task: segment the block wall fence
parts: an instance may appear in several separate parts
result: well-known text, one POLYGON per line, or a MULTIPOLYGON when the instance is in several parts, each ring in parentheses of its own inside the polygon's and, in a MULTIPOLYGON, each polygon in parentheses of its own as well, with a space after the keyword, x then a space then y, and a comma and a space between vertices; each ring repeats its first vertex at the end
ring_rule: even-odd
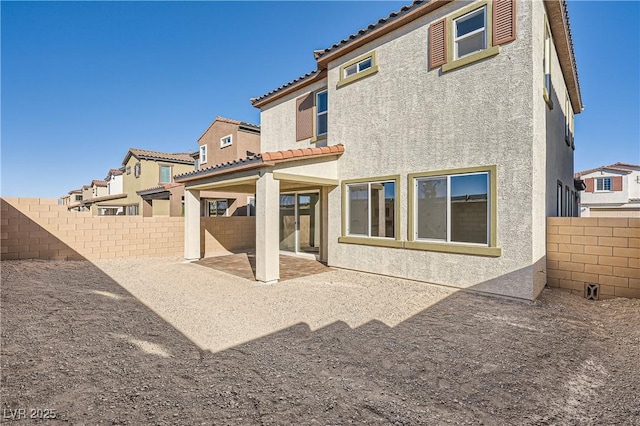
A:
POLYGON ((599 284, 599 298, 604 299, 616 297, 640 298, 640 218, 547 218, 547 282, 549 286, 585 296, 585 284, 599 284))
MULTIPOLYGON (((90 212, 69 212, 65 206, 59 206, 56 199, 18 198, 2 198, 0 208, 1 260, 22 259, 93 260, 106 258, 184 256, 184 218, 163 216, 150 217, 134 216, 92 216, 90 212)), ((228 217, 224 218, 201 218, 201 248, 204 255, 215 255, 255 247, 255 219, 251 217, 228 217)))

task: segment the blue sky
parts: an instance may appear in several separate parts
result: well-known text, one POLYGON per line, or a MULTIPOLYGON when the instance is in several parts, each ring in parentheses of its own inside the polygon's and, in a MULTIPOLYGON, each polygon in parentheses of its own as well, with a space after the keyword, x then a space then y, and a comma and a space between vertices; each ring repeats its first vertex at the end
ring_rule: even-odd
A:
MULTIPOLYGON (((249 100, 315 68, 312 51, 328 46, 410 2, 11 2, 1 1, 1 109, 1 192, 3 196, 56 197, 106 175, 109 168, 119 167, 129 146, 177 153, 197 148, 196 140, 217 115, 259 123, 259 111, 251 106, 249 100)), ((640 87, 640 2, 571 1, 569 7, 585 111, 576 117, 576 171, 618 161, 640 163, 640 87)))

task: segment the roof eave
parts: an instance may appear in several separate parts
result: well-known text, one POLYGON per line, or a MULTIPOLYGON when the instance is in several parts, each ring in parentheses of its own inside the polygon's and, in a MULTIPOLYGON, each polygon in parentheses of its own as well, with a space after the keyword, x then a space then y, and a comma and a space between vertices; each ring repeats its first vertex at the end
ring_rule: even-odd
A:
POLYGON ((257 108, 261 108, 266 105, 272 102, 298 90, 320 80, 324 79, 327 75, 326 69, 319 72, 308 77, 304 78, 299 81, 272 94, 261 99, 257 98, 251 100, 253 106, 257 108))

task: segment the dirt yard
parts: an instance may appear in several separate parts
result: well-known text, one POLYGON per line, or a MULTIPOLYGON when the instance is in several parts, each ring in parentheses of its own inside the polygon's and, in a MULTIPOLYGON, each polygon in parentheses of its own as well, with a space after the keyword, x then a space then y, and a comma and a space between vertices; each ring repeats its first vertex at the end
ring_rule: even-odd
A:
POLYGON ((1 423, 28 424, 30 417, 56 416, 51 424, 265 424, 270 425, 293 424, 640 424, 640 300, 590 301, 548 289, 535 304, 465 293, 418 283, 337 270, 267 286, 174 259, 101 262, 6 261, 1 263, 1 423))

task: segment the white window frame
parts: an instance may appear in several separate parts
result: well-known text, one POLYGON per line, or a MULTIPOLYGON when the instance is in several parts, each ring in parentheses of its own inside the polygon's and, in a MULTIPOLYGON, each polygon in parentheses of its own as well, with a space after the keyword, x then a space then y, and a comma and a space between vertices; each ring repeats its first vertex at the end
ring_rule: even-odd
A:
POLYGON ((604 176, 606 177, 599 177, 595 178, 595 192, 612 192, 612 177, 608 176, 604 176), (608 182, 609 189, 606 189, 605 181, 606 182, 608 182), (602 184, 600 189, 598 188, 598 184, 600 183, 602 184))
POLYGON ((413 179, 413 198, 416 202, 411 213, 413 217, 414 230, 413 241, 419 241, 447 244, 468 245, 483 247, 489 247, 491 242, 491 194, 491 177, 489 171, 481 171, 479 172, 461 173, 437 175, 431 176, 417 177, 413 179), (487 243, 480 243, 451 241, 451 177, 470 176, 472 175, 486 175, 487 183, 487 221, 486 226, 487 230, 486 239, 487 243), (418 188, 418 181, 440 179, 446 178, 447 188, 446 200, 447 214, 446 223, 447 231, 445 240, 439 239, 419 238, 418 233, 418 205, 417 200, 419 199, 418 188))
POLYGON ((207 200, 205 204, 205 211, 206 217, 224 217, 228 217, 229 205, 228 199, 216 199, 214 200, 207 200), (220 202, 223 201, 226 203, 226 207, 223 215, 219 215, 217 214, 218 208, 218 203, 220 202), (215 208, 214 209, 216 213, 214 216, 211 215, 211 204, 215 204, 215 208))
POLYGON ((325 114, 328 118, 328 90, 325 89, 316 93, 315 96, 316 113, 315 120, 315 137, 319 137, 327 135, 328 131, 328 121, 327 124, 327 130, 323 133, 319 133, 318 129, 319 117, 325 114), (326 110, 322 112, 318 111, 318 104, 319 106, 318 97, 323 94, 327 94, 326 110))
POLYGON ((230 146, 233 144, 233 138, 231 134, 226 136, 225 136, 220 139, 220 147, 223 148, 230 146))
POLYGON ((200 165, 208 163, 207 162, 207 145, 202 145, 201 147, 200 145, 199 157, 199 161, 200 165))
POLYGON ((394 235, 397 231, 397 220, 399 219, 396 214, 396 205, 398 198, 398 182, 393 179, 389 180, 375 180, 363 182, 352 182, 346 184, 346 205, 345 209, 346 219, 346 236, 352 237, 369 238, 389 240, 395 240, 397 236, 390 237, 372 236, 371 233, 372 224, 371 217, 371 184, 377 184, 394 183, 394 224, 393 222, 394 235), (351 217, 350 206, 350 200, 349 195, 351 186, 362 186, 367 185, 367 218, 368 224, 367 235, 359 234, 351 234, 350 229, 350 221, 351 217))
POLYGON ((482 6, 453 20, 453 34, 454 56, 454 60, 456 60, 469 56, 487 49, 488 42, 487 31, 487 5, 482 6), (459 56, 458 51, 458 43, 463 40, 481 32, 484 33, 483 42, 483 48, 477 51, 471 52, 462 56, 459 56), (483 27, 459 37, 457 35, 457 22, 463 20, 469 19, 481 12, 483 13, 484 19, 483 27))
POLYGON ((373 55, 371 55, 361 60, 356 63, 344 68, 343 73, 343 79, 349 78, 354 76, 364 71, 373 67, 373 55), (368 60, 369 64, 366 68, 362 67, 363 63, 367 62, 368 60), (349 73, 350 70, 354 70, 356 71, 350 74, 349 73))

